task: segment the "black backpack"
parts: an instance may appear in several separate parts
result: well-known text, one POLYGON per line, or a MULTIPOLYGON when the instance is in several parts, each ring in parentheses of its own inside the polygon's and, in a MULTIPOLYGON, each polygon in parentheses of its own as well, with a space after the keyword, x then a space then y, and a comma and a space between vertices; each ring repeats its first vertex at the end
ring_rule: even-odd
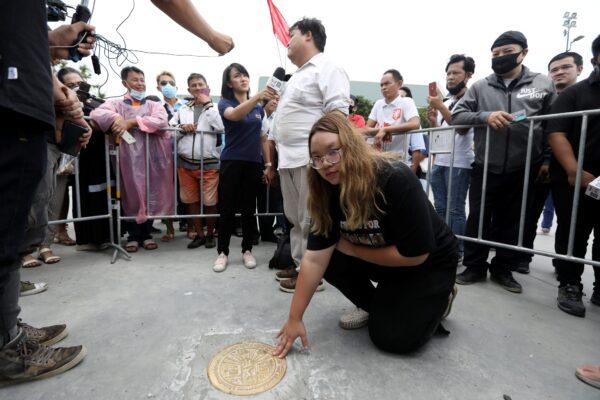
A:
POLYGON ((269 269, 287 269, 295 266, 291 253, 290 236, 286 233, 278 238, 277 247, 275 251, 273 256, 269 262, 269 269))

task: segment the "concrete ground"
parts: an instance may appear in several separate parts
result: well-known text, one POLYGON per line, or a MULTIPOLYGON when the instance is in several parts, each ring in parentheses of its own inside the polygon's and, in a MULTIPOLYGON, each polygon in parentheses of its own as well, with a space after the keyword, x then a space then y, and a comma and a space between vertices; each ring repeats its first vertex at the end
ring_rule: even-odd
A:
MULTIPOLYGON (((70 333, 63 345, 84 344, 88 350, 88 357, 76 368, 57 377, 0 389, 0 398, 9 400, 96 399, 233 399, 211 387, 206 375, 207 360, 218 350, 244 340, 257 340, 272 343, 275 333, 286 319, 291 296, 278 290, 267 262, 276 246, 262 243, 254 249, 260 264, 254 271, 241 266, 240 239, 233 239, 230 268, 218 275, 210 270, 216 252, 212 249, 188 250, 182 233, 175 240, 151 252, 140 250, 131 261, 120 260, 111 266, 109 252, 97 253, 76 252, 73 248, 56 246, 56 253, 64 258, 59 264, 23 271, 23 279, 48 282, 50 290, 41 294, 21 298, 22 319, 35 326, 67 322, 70 333)), ((311 355, 294 352, 287 358, 288 368, 283 381, 271 391, 254 398, 265 399, 502 399, 505 394, 513 400, 560 399, 600 399, 600 391, 581 382, 573 375, 577 365, 600 362, 600 308, 589 303, 593 277, 589 266, 584 275, 588 313, 584 320, 560 312, 555 305, 557 290, 550 259, 536 256, 530 276, 515 276, 523 284, 524 294, 512 294, 489 282, 460 288, 452 313, 444 325, 451 331, 450 337, 437 337, 415 355, 403 356, 386 354, 373 347, 365 329, 345 331, 337 327, 339 315, 354 308, 339 292, 330 286, 316 295, 305 317, 311 348, 311 355)), ((535 247, 552 249, 553 236, 540 236, 535 247)))

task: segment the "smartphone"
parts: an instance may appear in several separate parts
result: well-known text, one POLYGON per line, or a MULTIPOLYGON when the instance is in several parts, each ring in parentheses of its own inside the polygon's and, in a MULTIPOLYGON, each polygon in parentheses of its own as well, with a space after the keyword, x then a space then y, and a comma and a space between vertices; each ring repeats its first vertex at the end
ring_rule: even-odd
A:
POLYGON ((437 84, 436 82, 432 82, 428 84, 429 96, 432 97, 437 97, 438 95, 437 88, 437 84))
POLYGON ((523 109, 523 110, 518 111, 511 114, 513 116, 513 120, 509 123, 513 124, 517 123, 526 119, 526 110, 523 109))
POLYGON ((66 120, 63 125, 62 130, 62 136, 60 141, 58 144, 59 150, 64 153, 75 156, 79 153, 80 148, 79 141, 80 137, 88 131, 88 128, 80 125, 68 120, 66 120))

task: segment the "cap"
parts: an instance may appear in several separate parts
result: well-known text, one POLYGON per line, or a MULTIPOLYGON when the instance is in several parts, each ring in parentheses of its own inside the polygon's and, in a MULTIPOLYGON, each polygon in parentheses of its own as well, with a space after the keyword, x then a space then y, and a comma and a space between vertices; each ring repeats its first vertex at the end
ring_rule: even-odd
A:
POLYGON ((496 39, 492 45, 491 50, 498 47, 510 44, 518 44, 524 49, 528 47, 527 40, 523 33, 516 31, 507 31, 502 34, 496 39))

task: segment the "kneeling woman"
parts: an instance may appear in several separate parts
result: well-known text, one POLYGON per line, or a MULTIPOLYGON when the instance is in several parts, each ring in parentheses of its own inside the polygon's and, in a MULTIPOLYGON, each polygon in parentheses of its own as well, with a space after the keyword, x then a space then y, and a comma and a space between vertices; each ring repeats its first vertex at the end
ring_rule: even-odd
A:
POLYGON ((396 353, 410 352, 425 344, 435 332, 450 306, 458 257, 456 239, 427 199, 418 179, 407 166, 395 160, 395 155, 376 152, 369 147, 340 112, 332 112, 321 118, 313 127, 309 136, 310 168, 308 172, 309 196, 308 209, 313 221, 307 248, 301 262, 300 272, 288 319, 279 334, 279 344, 274 354, 281 357, 286 355, 296 338, 300 337, 305 347, 308 343, 302 317, 322 277, 342 292, 353 304, 369 313, 368 329, 371 339, 375 345, 383 350, 396 353))

